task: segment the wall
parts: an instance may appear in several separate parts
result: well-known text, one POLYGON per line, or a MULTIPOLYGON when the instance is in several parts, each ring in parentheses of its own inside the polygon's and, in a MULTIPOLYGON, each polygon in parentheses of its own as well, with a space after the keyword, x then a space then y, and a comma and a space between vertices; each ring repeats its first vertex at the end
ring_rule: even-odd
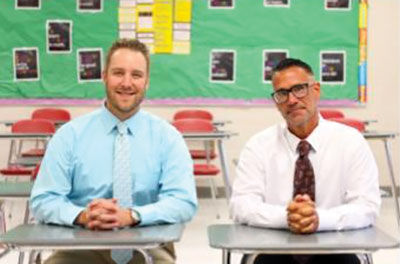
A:
MULTIPOLYGON (((352 108, 341 108, 347 116, 363 119, 374 119, 379 121, 371 125, 371 129, 382 131, 399 131, 399 103, 400 99, 399 86, 399 63, 400 53, 399 40, 400 24, 398 20, 400 7, 399 0, 370 0, 369 16, 368 49, 368 101, 366 105, 352 108)), ((234 178, 234 167, 231 160, 237 158, 246 141, 255 133, 273 124, 282 120, 278 112, 273 106, 257 107, 202 107, 213 112, 216 120, 232 120, 231 124, 225 125, 228 130, 239 134, 226 141, 226 149, 229 160, 231 177, 234 178)), ((37 106, 0 106, 0 119, 5 120, 9 119, 28 118, 30 114, 37 106)), ((380 171, 381 185, 389 185, 388 172, 383 145, 380 141, 372 141, 371 146, 376 157, 380 171)), ((163 107, 146 105, 144 109, 167 119, 171 119, 175 111, 186 107, 175 107, 169 106, 163 107)), ((397 183, 399 182, 400 168, 400 141, 398 137, 393 141, 392 151, 397 183)), ((86 113, 96 108, 98 106, 87 106, 83 107, 71 106, 64 106, 71 111, 73 117, 86 113)), ((8 143, 3 140, 0 144, 0 164, 5 164, 8 147, 8 143)))

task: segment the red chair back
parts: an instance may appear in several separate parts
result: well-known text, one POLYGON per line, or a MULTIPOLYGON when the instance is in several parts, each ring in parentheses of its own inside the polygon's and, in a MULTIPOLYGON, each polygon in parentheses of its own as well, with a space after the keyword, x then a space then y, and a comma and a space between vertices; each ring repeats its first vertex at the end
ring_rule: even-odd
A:
POLYGON ((31 180, 35 180, 39 172, 40 168, 41 162, 39 162, 32 171, 31 176, 31 180))
POLYGON ((213 120, 213 116, 209 111, 196 109, 194 110, 181 110, 175 113, 173 119, 173 120, 186 119, 191 118, 200 119, 213 120))
POLYGON ((34 111, 31 116, 32 119, 44 119, 52 121, 62 121, 67 122, 71 119, 70 114, 67 110, 58 108, 42 108, 34 110, 34 111))
POLYGON ((352 127, 355 128, 361 132, 364 132, 365 130, 365 126, 364 122, 361 121, 356 119, 350 118, 331 118, 328 120, 338 122, 352 127))
POLYGON ((333 109, 322 109, 319 111, 321 115, 324 119, 337 118, 343 118, 345 117, 343 113, 339 110, 333 109))
POLYGON ((28 119, 24 120, 20 120, 16 122, 13 124, 11 129, 12 133, 54 133, 55 131, 55 127, 53 123, 47 120, 41 119, 28 119))
POLYGON ((189 132, 187 133, 194 132, 212 132, 214 131, 214 127, 212 123, 208 120, 191 118, 189 119, 180 119, 173 121, 173 125, 182 133, 189 132))

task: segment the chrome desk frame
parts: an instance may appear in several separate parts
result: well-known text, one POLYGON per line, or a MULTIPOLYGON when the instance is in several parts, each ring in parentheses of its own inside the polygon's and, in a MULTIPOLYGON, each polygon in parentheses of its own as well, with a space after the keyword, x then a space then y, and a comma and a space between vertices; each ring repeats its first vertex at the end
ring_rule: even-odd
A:
MULTIPOLYGON (((33 183, 34 182, 0 182, 0 201, 7 200, 27 200, 26 203, 23 222, 25 224, 27 224, 29 219, 29 199, 33 183)), ((9 253, 11 249, 7 248, 2 252, 0 254, 0 259, 9 253)), ((24 255, 22 252, 19 255, 18 263, 23 263, 24 255)), ((4 209, 2 207, 0 210, 4 209)))
POLYGON ((228 169, 227 162, 227 158, 224 147, 223 142, 225 140, 236 134, 228 132, 218 130, 211 133, 182 133, 184 139, 189 140, 217 141, 218 150, 220 157, 221 168, 223 175, 225 190, 226 198, 229 202, 231 195, 231 184, 228 169))
POLYGON ((391 185, 392 195, 394 200, 397 219, 398 226, 400 229, 400 207, 398 199, 399 195, 397 192, 396 183, 393 165, 392 161, 391 146, 390 139, 394 139, 395 138, 397 134, 392 132, 379 132, 372 131, 368 132, 364 132, 363 135, 367 140, 381 140, 384 144, 386 158, 387 164, 389 171, 389 176, 391 185))
POLYGON ((357 254, 365 254, 367 258, 368 263, 372 263, 371 253, 379 249, 399 247, 400 244, 398 240, 389 236, 376 227, 372 227, 364 229, 348 231, 319 232, 313 234, 305 235, 294 234, 287 230, 279 230, 275 229, 259 228, 236 224, 220 224, 208 226, 208 237, 210 247, 222 250, 222 264, 230 264, 230 256, 232 252, 252 255, 250 259, 254 259, 257 254, 342 254, 346 253, 357 254))
MULTIPOLYGON (((94 231, 79 227, 68 227, 55 225, 35 224, 24 224, 13 229, 0 236, 0 243, 5 244, 9 249, 23 252, 30 251, 29 263, 33 263, 34 259, 34 252, 45 250, 100 250, 123 249, 131 249, 140 252, 144 256, 146 264, 153 264, 153 261, 147 250, 159 247, 165 243, 179 241, 183 232, 184 224, 160 225, 128 228, 111 231, 94 231)), ((19 258, 19 263, 23 264, 23 259, 19 258)))

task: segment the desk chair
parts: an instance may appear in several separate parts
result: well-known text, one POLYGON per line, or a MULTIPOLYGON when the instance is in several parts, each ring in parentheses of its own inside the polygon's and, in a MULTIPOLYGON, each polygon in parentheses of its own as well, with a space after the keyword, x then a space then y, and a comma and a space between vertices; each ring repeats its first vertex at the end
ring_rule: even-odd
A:
POLYGON ((345 116, 343 112, 339 110, 335 109, 320 109, 319 111, 321 115, 324 119, 339 118, 344 118, 345 116))
POLYGON ((31 115, 31 119, 44 119, 49 120, 53 122, 66 122, 70 121, 71 117, 69 111, 65 110, 66 109, 54 108, 41 108, 34 110, 31 115))
MULTIPOLYGON (((209 180, 210 185, 211 197, 216 205, 217 189, 214 182, 214 178, 220 173, 220 169, 213 164, 209 164, 213 156, 211 150, 209 149, 210 145, 210 141, 205 141, 204 144, 205 150, 201 150, 205 153, 204 158, 205 163, 194 163, 194 176, 198 178, 204 178, 209 180)), ((211 133, 215 130, 213 125, 210 120, 190 118, 186 119, 180 119, 173 121, 173 125, 182 133, 211 133)), ((219 218, 219 213, 217 209, 217 218, 219 218)))
POLYGON ((330 121, 332 121, 344 124, 357 129, 358 130, 362 133, 363 132, 365 132, 365 123, 362 121, 357 119, 351 118, 329 118, 330 121))
MULTIPOLYGON (((51 121, 56 127, 61 123, 65 123, 71 120, 70 112, 64 109, 56 108, 40 108, 35 110, 34 110, 31 115, 31 119, 43 119, 51 121)), ((44 148, 40 148, 36 147, 22 153, 23 158, 24 157, 43 157, 44 153, 44 148)), ((37 139, 37 146, 39 142, 37 139)))
MULTIPOLYGON (((26 165, 21 164, 22 153, 23 147, 23 141, 21 138, 20 140, 12 139, 11 141, 7 167, 0 170, 0 174, 7 177, 16 176, 26 176, 31 177, 35 164, 41 159, 25 160, 26 165), (27 164, 33 160, 34 164, 27 164)), ((49 133, 51 134, 55 132, 55 128, 54 124, 47 120, 37 119, 33 120, 28 119, 15 122, 12 126, 11 131, 13 133, 49 133)), ((44 149, 46 144, 48 142, 44 142, 44 149)))
POLYGON ((175 113, 173 118, 174 122, 175 120, 192 118, 197 119, 203 119, 211 121, 213 120, 213 116, 212 113, 206 110, 195 109, 191 110, 190 109, 186 109, 184 110, 180 110, 175 113))
MULTIPOLYGON (((192 110, 188 109, 184 109, 186 110, 181 110, 176 112, 174 115, 173 119, 174 121, 184 119, 202 119, 207 120, 211 122, 213 121, 213 117, 212 113, 206 110, 194 109, 192 110)), ((192 159, 206 159, 206 153, 204 150, 198 149, 190 149, 190 152, 192 159)), ((214 159, 216 158, 216 154, 214 150, 214 146, 213 142, 209 142, 211 150, 210 149, 209 157, 210 159, 214 159)))

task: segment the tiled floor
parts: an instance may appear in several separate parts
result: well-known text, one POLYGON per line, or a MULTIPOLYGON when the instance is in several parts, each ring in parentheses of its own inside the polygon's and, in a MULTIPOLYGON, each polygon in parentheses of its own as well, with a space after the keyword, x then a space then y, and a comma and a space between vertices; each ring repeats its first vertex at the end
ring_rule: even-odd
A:
MULTIPOLYGON (((207 232, 206 231, 208 225, 218 223, 228 223, 231 221, 228 217, 227 206, 226 200, 219 199, 217 208, 209 199, 201 199, 199 203, 199 210, 193 221, 187 224, 184 234, 180 242, 176 244, 176 248, 178 256, 177 264, 220 264, 222 259, 220 250, 213 249, 208 246, 207 232), (221 215, 220 219, 216 219, 216 208, 221 215)), ((381 213, 381 217, 378 222, 378 225, 394 237, 400 237, 395 217, 395 213, 393 205, 393 200, 390 198, 384 198, 381 213)), ((374 263, 379 264, 400 264, 400 249, 392 250, 381 250, 373 254, 374 263)), ((16 216, 8 227, 10 228, 19 222, 23 211, 24 202, 19 201, 12 206, 13 215, 16 216)), ((12 252, 0 260, 0 264, 10 264, 17 263, 17 254, 12 252)), ((239 264, 240 260, 240 256, 233 253, 231 264, 239 264)))

